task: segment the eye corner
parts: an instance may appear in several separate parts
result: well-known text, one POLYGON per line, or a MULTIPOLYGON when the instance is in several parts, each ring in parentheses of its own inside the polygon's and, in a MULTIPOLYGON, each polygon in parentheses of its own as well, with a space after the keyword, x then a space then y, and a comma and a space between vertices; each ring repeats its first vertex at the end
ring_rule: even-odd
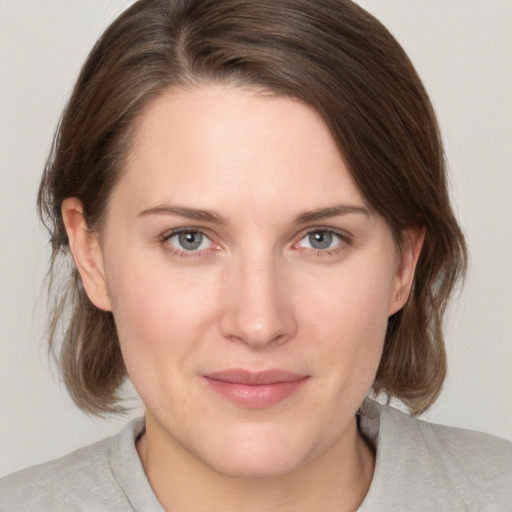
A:
POLYGON ((161 234, 158 238, 160 246, 164 249, 166 253, 174 257, 185 259, 204 257, 210 256, 214 252, 218 252, 221 248, 220 244, 216 243, 213 239, 204 229, 196 227, 181 227, 176 229, 168 230, 161 234))
POLYGON ((320 227, 309 228, 301 233, 298 238, 291 246, 292 249, 302 254, 322 257, 337 256, 346 251, 352 244, 352 236, 348 233, 328 227, 320 227), (313 239, 316 235, 318 240, 313 239))

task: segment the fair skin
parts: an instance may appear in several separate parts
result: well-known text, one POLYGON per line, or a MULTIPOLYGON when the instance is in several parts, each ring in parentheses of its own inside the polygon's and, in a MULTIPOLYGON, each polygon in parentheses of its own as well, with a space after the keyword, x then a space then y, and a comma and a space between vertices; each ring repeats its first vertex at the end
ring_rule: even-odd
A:
POLYGON ((226 86, 210 85, 168 92, 152 103, 142 116, 125 171, 112 193, 101 238, 87 230, 78 198, 65 199, 62 209, 72 251, 89 298, 99 308, 113 312, 128 373, 146 407, 146 432, 136 446, 152 487, 165 509, 184 511, 253 511, 355 510, 368 491, 374 470, 374 453, 357 430, 355 414, 371 386, 381 357, 388 316, 399 310, 407 299, 422 241, 422 230, 408 230, 398 248, 385 221, 368 207, 354 183, 327 128, 315 112, 296 100, 226 86))

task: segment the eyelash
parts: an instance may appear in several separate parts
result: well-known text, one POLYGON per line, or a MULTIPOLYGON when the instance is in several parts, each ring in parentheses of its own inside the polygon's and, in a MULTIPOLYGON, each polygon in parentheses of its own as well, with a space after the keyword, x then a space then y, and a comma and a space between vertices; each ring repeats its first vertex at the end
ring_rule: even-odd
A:
POLYGON ((183 233, 200 234, 206 238, 214 245, 211 241, 211 238, 204 230, 196 228, 188 228, 186 227, 173 230, 162 235, 159 240, 162 247, 172 255, 179 258, 188 259, 206 257, 210 255, 212 251, 216 251, 218 249, 211 249, 193 250, 189 251, 179 249, 170 244, 170 240, 174 237, 183 233))
POLYGON ((300 237, 299 241, 293 244, 293 247, 295 247, 306 238, 317 233, 334 235, 338 239, 338 243, 334 247, 323 249, 307 248, 308 252, 314 256, 319 257, 330 257, 338 255, 344 252, 352 243, 352 236, 346 232, 342 232, 331 228, 324 228, 320 227, 318 228, 310 229, 300 237))
MULTIPOLYGON (((186 227, 173 230, 162 235, 159 239, 160 244, 164 247, 164 249, 175 257, 187 259, 207 257, 218 250, 219 246, 215 244, 205 230, 197 228, 188 228, 186 227), (199 234, 207 238, 215 248, 211 248, 196 250, 181 250, 171 245, 169 241, 174 237, 182 233, 199 234)), ((319 257, 326 257, 338 255, 346 250, 348 246, 352 245, 352 237, 349 233, 336 230, 332 228, 327 228, 317 227, 319 228, 310 229, 302 234, 297 242, 293 243, 292 247, 299 249, 298 244, 308 237, 317 233, 329 234, 335 236, 339 241, 335 247, 323 249, 305 248, 311 255, 319 257)))

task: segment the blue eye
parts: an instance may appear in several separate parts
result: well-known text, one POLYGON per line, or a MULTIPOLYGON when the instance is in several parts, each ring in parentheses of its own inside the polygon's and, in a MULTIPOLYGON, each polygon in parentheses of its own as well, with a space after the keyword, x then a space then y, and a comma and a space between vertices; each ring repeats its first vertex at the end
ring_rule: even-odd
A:
POLYGON ((207 249, 211 247, 212 244, 208 237, 201 232, 190 230, 188 231, 182 231, 171 235, 167 240, 173 246, 178 249, 189 252, 207 249))
POLYGON ((342 240, 340 236, 336 234, 331 231, 325 230, 319 230, 308 233, 300 242, 300 247, 311 248, 317 250, 327 250, 336 248, 342 240))

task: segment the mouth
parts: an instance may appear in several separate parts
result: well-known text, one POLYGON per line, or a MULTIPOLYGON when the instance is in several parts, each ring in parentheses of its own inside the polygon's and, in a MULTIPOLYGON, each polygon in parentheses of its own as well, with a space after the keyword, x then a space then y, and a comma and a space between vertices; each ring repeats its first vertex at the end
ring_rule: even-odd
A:
POLYGON ((271 407, 289 398, 301 389, 310 376, 290 372, 283 370, 270 370, 258 372, 253 372, 242 369, 231 369, 204 375, 204 379, 209 388, 225 399, 241 407, 256 409, 271 407))

